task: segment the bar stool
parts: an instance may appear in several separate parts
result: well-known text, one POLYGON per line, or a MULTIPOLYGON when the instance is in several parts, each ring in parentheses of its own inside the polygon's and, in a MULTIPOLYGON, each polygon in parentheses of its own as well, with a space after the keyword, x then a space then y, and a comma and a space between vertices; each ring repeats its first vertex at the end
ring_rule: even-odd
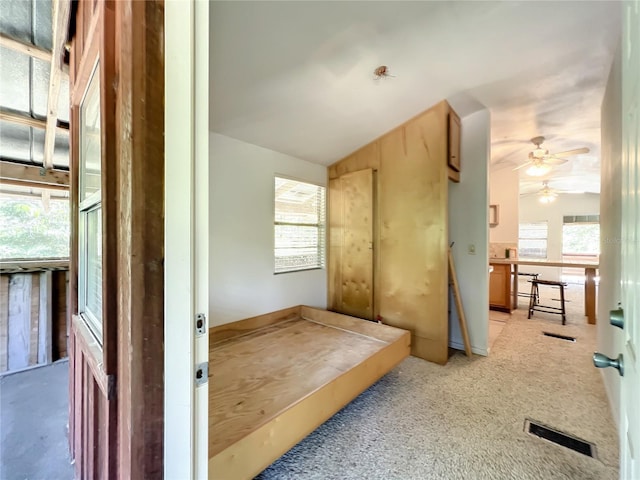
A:
POLYGON ((538 311, 555 314, 562 315, 562 325, 566 325, 566 315, 565 304, 564 287, 568 285, 565 282, 536 279, 531 280, 532 285, 531 289, 529 306, 528 319, 530 319, 534 311, 538 311), (560 297, 561 307, 541 305, 533 300, 538 294, 538 285, 558 286, 560 290, 560 297))
MULTIPOLYGON (((533 287, 531 293, 519 292, 517 296, 522 297, 531 298, 532 294, 534 299, 535 304, 539 304, 539 291, 537 285, 536 285, 534 290, 533 287)), ((521 276, 532 277, 532 280, 527 280, 530 283, 538 278, 539 274, 537 273, 532 273, 518 272, 518 275, 521 276)))

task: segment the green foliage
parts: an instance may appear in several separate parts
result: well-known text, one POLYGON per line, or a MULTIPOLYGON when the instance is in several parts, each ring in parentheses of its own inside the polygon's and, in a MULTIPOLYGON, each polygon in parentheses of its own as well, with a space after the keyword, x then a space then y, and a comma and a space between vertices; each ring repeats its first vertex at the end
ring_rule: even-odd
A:
POLYGON ((0 200, 0 259, 36 258, 69 257, 70 224, 69 207, 69 200, 51 200, 49 211, 45 211, 41 198, 16 197, 2 196, 0 200))
POLYGON ((600 250, 600 231, 599 224, 587 223, 577 223, 573 224, 563 224, 563 255, 580 254, 585 254, 598 255, 600 250))

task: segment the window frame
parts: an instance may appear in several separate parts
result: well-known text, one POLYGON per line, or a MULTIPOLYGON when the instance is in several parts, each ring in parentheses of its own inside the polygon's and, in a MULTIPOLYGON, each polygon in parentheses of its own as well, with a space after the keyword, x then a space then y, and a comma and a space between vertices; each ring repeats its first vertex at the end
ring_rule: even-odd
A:
POLYGON ((519 222, 518 227, 518 254, 519 258, 523 259, 527 259, 546 260, 548 257, 548 247, 549 227, 549 223, 546 219, 542 221, 524 222, 519 222), (540 255, 529 255, 522 253, 527 251, 522 248, 521 244, 522 240, 544 240, 544 256, 540 255), (538 238, 523 238, 521 235, 522 225, 545 225, 545 236, 538 238))
POLYGON ((326 269, 326 258, 327 210, 327 187, 319 183, 279 174, 275 174, 273 178, 273 194, 272 198, 273 214, 273 243, 272 248, 274 264, 273 265, 273 275, 279 275, 291 273, 326 269), (321 198, 320 211, 318 217, 318 223, 284 222, 276 220, 277 216, 277 212, 276 183, 278 179, 287 181, 291 181, 320 188, 322 193, 321 198), (300 267, 278 271, 276 252, 276 230, 278 226, 286 226, 313 227, 317 229, 318 235, 317 234, 318 241, 316 247, 318 251, 318 264, 312 266, 300 267))
POLYGON ((104 329, 102 305, 102 294, 104 282, 104 251, 103 238, 96 238, 100 249, 101 279, 99 287, 101 291, 100 312, 95 312, 88 306, 87 295, 89 288, 90 277, 88 273, 89 256, 89 244, 91 240, 88 233, 89 225, 88 217, 91 213, 99 210, 99 217, 101 224, 98 229, 97 236, 104 236, 104 216, 102 210, 102 183, 99 189, 85 197, 86 173, 85 163, 86 159, 83 142, 83 106, 95 80, 99 81, 96 92, 98 97, 100 112, 100 168, 100 182, 102 182, 102 109, 101 86, 101 73, 100 62, 97 58, 88 78, 84 92, 78 106, 78 118, 80 125, 78 125, 78 171, 79 196, 78 203, 78 314, 85 322, 98 344, 102 347, 104 342, 104 329))

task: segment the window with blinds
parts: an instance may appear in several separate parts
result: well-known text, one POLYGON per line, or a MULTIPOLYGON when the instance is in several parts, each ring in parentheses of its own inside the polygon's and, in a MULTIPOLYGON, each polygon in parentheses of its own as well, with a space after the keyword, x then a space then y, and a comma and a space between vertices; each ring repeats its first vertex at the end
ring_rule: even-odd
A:
POLYGON ((545 259, 547 258, 548 225, 546 221, 545 222, 529 223, 524 223, 519 225, 519 231, 518 254, 520 258, 545 259))
POLYGON ((325 267, 325 187, 280 177, 275 177, 275 194, 274 239, 275 273, 282 273, 321 268, 325 267))

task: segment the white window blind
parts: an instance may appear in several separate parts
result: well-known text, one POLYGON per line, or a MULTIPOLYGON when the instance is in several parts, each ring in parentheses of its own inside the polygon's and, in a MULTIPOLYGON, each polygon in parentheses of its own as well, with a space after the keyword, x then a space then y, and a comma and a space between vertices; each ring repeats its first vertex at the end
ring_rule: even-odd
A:
POLYGON ((547 259, 547 249, 548 227, 547 222, 538 222, 536 223, 524 223, 519 225, 519 246, 518 253, 520 258, 547 259))
POLYGON ((274 234, 275 273, 280 273, 320 268, 325 267, 325 187, 280 177, 275 177, 275 211, 274 234))

